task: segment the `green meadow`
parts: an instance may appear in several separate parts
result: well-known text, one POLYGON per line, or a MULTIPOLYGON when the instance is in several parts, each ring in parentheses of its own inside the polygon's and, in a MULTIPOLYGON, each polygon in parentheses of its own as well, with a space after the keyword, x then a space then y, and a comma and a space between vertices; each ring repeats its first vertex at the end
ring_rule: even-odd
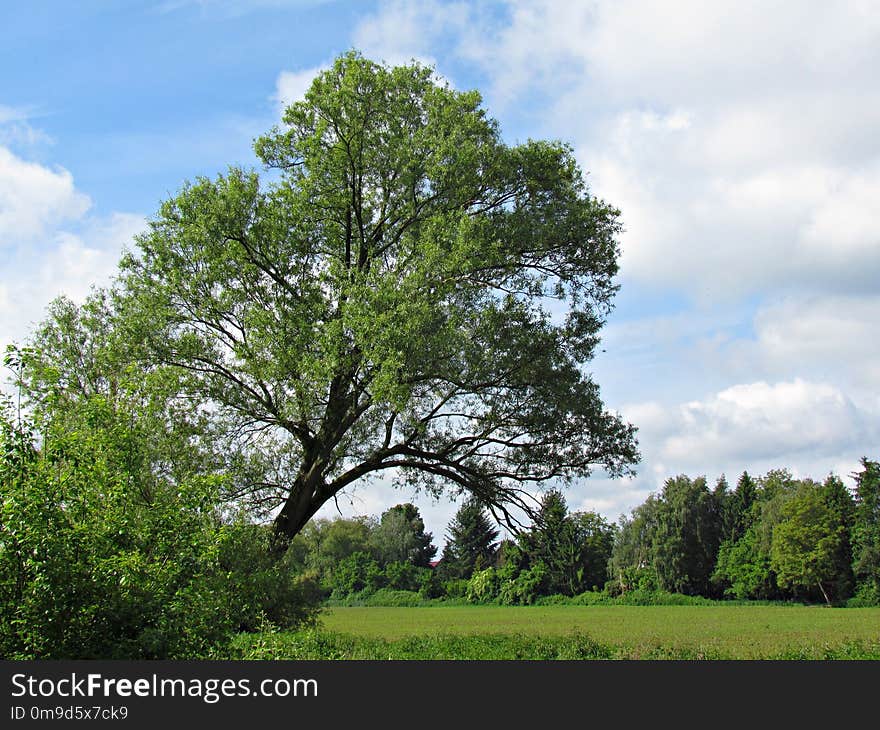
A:
POLYGON ((880 608, 856 608, 838 609, 787 605, 649 606, 525 606, 333 607, 322 612, 317 630, 241 637, 233 649, 240 658, 341 659, 826 659, 880 659, 880 608))

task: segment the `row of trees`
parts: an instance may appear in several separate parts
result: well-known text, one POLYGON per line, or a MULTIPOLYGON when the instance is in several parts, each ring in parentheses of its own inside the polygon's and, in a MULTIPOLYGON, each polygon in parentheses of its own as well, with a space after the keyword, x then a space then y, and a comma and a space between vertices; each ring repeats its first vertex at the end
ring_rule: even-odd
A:
POLYGON ((863 458, 860 471, 855 475, 856 489, 852 494, 838 477, 830 476, 823 482, 795 478, 786 470, 776 470, 757 480, 744 472, 732 490, 723 476, 711 491, 704 478, 677 477, 667 481, 661 493, 648 499, 622 522, 611 563, 612 576, 622 590, 641 583, 684 594, 745 599, 792 599, 840 603, 855 596, 862 602, 878 603, 880 591, 880 465, 863 458))
POLYGON ((569 512, 561 492, 546 492, 533 525, 513 539, 498 541, 499 532, 479 500, 468 499, 447 528, 447 543, 433 572, 426 567, 435 550, 415 507, 410 504, 394 506, 377 521, 366 518, 315 521, 292 546, 300 568, 318 571, 326 594, 341 597, 371 593, 384 588, 417 591, 426 597, 448 596, 516 604, 551 595, 574 596, 590 590, 617 595, 635 590, 656 591, 719 599, 794 600, 840 604, 854 598, 857 604, 877 604, 880 595, 880 465, 863 458, 854 494, 834 475, 821 482, 794 478, 789 471, 775 470, 757 479, 744 472, 733 489, 722 476, 710 490, 704 477, 679 476, 668 480, 659 494, 653 495, 615 525, 593 512, 569 512))
POLYGON ((546 493, 534 525, 515 540, 498 541, 499 531, 478 499, 466 499, 447 528, 447 542, 439 561, 429 561, 436 552, 416 507, 408 503, 390 508, 378 520, 366 517, 313 520, 292 542, 289 554, 300 571, 316 573, 326 595, 337 598, 367 595, 381 589, 416 591, 426 598, 467 597, 482 601, 500 598, 508 603, 530 603, 540 595, 558 594, 574 595, 587 590, 600 590, 607 580, 607 568, 614 541, 615 527, 593 512, 569 513, 561 492, 553 491, 546 493))

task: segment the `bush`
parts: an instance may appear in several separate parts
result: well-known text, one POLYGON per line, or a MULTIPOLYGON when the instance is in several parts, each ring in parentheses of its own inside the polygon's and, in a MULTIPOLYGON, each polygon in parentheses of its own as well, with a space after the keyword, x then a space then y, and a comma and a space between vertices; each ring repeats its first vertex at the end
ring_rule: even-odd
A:
POLYGON ((163 483, 139 484, 119 465, 127 463, 120 453, 127 445, 114 426, 106 404, 97 399, 84 408, 84 427, 78 430, 53 430, 50 423, 43 431, 41 449, 28 425, 18 426, 4 413, 0 419, 0 645, 0 654, 7 658, 104 658, 181 658, 199 656, 224 640, 230 631, 221 597, 213 593, 210 575, 217 565, 218 524, 212 513, 217 483, 210 479, 193 480, 173 488, 163 483))
POLYGON ((469 581, 465 579, 451 579, 443 582, 443 591, 446 597, 454 599, 466 597, 469 583, 469 581))
POLYGON ((846 603, 847 607, 867 607, 880 606, 880 592, 877 591, 876 585, 870 582, 864 582, 859 585, 854 595, 846 603))
POLYGON ((364 601, 364 605, 374 606, 397 607, 413 607, 423 605, 425 601, 419 593, 406 590, 395 590, 388 588, 384 588, 375 592, 364 601))
POLYGON ((481 571, 475 572, 469 581, 466 596, 469 602, 478 603, 485 603, 495 599, 498 592, 498 581, 495 569, 491 567, 481 571))
POLYGON ((539 562, 529 569, 521 571, 516 578, 502 582, 498 594, 499 601, 506 605, 526 605, 533 604, 540 595, 545 582, 547 570, 543 563, 539 562))
POLYGON ((385 586, 385 576, 376 560, 366 552, 356 552, 340 562, 333 571, 330 577, 329 584, 332 591, 331 598, 339 599, 363 592, 371 593, 385 586))
POLYGON ((387 564, 384 571, 385 581, 385 586, 390 589, 406 591, 418 592, 426 582, 425 574, 430 575, 431 569, 427 568, 419 567, 409 562, 400 562, 398 561, 387 564))
POLYGON ((45 423, 39 442, 27 425, 15 425, 6 413, 0 414, 0 655, 10 659, 131 659, 198 658, 210 654, 237 630, 255 630, 267 620, 289 629, 309 622, 314 616, 319 596, 310 577, 294 578, 283 561, 274 564, 268 557, 266 531, 251 525, 222 526, 216 512, 218 479, 192 477, 173 486, 131 467, 137 464, 137 444, 129 440, 130 430, 113 408, 98 397, 84 403, 77 429, 45 423))
POLYGON ((213 578, 214 593, 224 596, 224 604, 229 623, 240 631, 257 631, 268 622, 281 629, 290 629, 313 624, 323 597, 316 572, 298 574, 292 556, 286 555, 280 560, 269 554, 270 532, 267 526, 237 522, 223 528, 220 536, 218 554, 219 569, 213 578))

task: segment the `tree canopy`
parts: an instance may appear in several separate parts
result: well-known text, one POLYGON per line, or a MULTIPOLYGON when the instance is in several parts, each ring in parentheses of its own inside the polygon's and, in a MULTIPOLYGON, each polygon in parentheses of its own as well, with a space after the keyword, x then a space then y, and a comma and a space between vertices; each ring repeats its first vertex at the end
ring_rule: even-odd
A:
POLYGON ((121 309, 129 337, 144 344, 151 362, 187 372, 190 391, 202 399, 241 465, 237 489, 281 506, 274 523, 278 538, 293 537, 324 503, 358 480, 392 468, 401 479, 438 494, 448 487, 477 496, 510 521, 510 505, 528 506, 523 486, 589 474, 598 465, 614 476, 626 473, 638 458, 633 427, 604 409, 597 384, 585 372, 616 289, 618 210, 591 196, 569 146, 551 141, 506 145, 476 91, 458 92, 436 81, 430 69, 417 64, 389 68, 350 52, 314 80, 304 99, 287 107, 282 125, 256 141, 255 150, 278 179, 263 185, 257 173, 235 168, 213 180, 197 179, 163 204, 133 253, 123 261, 121 309))

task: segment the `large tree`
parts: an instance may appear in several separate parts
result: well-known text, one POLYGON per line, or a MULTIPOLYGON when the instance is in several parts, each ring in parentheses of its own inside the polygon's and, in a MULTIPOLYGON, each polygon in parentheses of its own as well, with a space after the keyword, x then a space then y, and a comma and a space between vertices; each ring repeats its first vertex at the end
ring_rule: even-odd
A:
POLYGON ((709 491, 704 476, 692 480, 684 475, 666 480, 656 514, 656 524, 652 535, 653 563, 662 587, 672 592, 707 595, 710 589, 710 577, 714 569, 718 551, 721 523, 714 495, 709 491))
POLYGON ((514 521, 518 507, 530 508, 529 488, 553 480, 587 476, 597 466, 616 476, 627 472, 638 459, 633 427, 605 409, 597 385, 585 371, 616 290, 619 211, 590 194, 569 146, 543 140, 508 146, 475 91, 455 92, 420 64, 387 68, 350 52, 314 80, 304 99, 286 108, 282 125, 256 141, 255 150, 272 174, 262 184, 257 173, 234 168, 213 180, 198 179, 163 204, 133 253, 123 261, 119 310, 128 338, 142 344, 151 364, 187 372, 186 383, 214 424, 214 438, 225 437, 237 494, 248 494, 279 507, 273 524, 280 550, 326 502, 360 479, 390 470, 401 480, 439 495, 447 487, 479 497, 499 519, 514 521))

